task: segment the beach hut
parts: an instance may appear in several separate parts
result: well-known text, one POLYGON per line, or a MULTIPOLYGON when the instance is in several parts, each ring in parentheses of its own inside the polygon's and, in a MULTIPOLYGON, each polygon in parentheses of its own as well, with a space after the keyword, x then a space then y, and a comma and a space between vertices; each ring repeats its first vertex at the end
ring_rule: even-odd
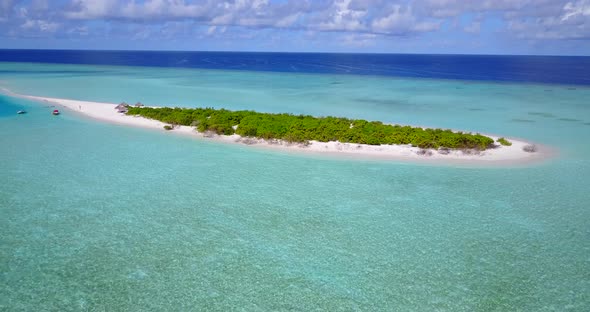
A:
POLYGON ((143 107, 144 106, 141 102, 137 102, 135 105, 135 107, 143 107))
POLYGON ((116 110, 120 113, 126 113, 128 110, 128 104, 124 102, 120 104, 115 107, 116 110))

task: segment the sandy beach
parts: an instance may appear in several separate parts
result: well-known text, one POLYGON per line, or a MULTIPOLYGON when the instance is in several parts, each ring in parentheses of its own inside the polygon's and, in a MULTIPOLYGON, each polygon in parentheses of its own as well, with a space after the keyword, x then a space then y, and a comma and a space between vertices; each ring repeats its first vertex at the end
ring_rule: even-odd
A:
MULTIPOLYGON (((537 163, 553 156, 556 152, 547 147, 535 144, 537 151, 533 153, 523 151, 524 147, 533 143, 506 137, 513 145, 505 146, 500 145, 496 148, 478 152, 471 151, 451 150, 447 155, 435 150, 425 150, 407 145, 370 145, 350 143, 310 141, 308 145, 287 143, 282 141, 268 141, 260 139, 242 137, 236 134, 228 136, 222 135, 213 135, 196 131, 193 127, 185 126, 178 126, 168 132, 180 134, 227 143, 245 144, 253 147, 294 152, 301 152, 322 155, 336 155, 340 157, 360 159, 395 160, 430 163, 469 165, 523 165, 537 163)), ((3 92, 10 95, 54 105, 57 109, 64 108, 69 112, 74 112, 98 120, 110 123, 137 127, 148 128, 161 131, 168 131, 163 128, 166 124, 159 121, 136 116, 131 116, 120 113, 115 109, 117 104, 109 103, 74 100, 18 94, 2 88, 3 92)), ((498 136, 483 134, 497 140, 498 136)))

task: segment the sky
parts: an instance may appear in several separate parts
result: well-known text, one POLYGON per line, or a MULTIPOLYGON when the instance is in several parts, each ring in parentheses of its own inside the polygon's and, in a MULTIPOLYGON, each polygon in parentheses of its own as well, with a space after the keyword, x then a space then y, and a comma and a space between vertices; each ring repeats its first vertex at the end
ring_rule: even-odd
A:
POLYGON ((194 0, 0 0, 0 48, 30 49, 172 50, 213 51, 342 52, 393 53, 583 55, 590 55, 590 0, 340 0, 232 0, 228 1, 194 0))

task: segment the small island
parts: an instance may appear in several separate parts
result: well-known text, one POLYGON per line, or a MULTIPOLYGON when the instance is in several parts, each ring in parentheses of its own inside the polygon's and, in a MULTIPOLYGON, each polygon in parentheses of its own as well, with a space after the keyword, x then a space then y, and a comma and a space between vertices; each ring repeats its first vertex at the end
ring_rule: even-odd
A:
MULTIPOLYGON (((174 125, 193 126, 200 132, 212 132, 219 135, 230 135, 237 134, 241 136, 267 140, 281 140, 291 143, 298 143, 309 144, 309 141, 351 143, 373 145, 407 145, 427 149, 473 149, 482 151, 487 149, 496 147, 494 139, 480 134, 457 132, 447 130, 385 124, 378 121, 355 120, 338 117, 316 117, 305 115, 263 113, 251 111, 234 111, 210 108, 128 107, 126 115, 136 115, 174 125)), ((167 126, 169 130, 174 126, 167 126)))
POLYGON ((46 97, 18 94, 1 87, 0 92, 10 95, 52 104, 46 108, 58 106, 66 108, 71 112, 105 122, 143 128, 158 129, 176 134, 209 139, 222 143, 254 145, 260 148, 315 154, 320 154, 359 159, 390 160, 465 165, 508 165, 537 163, 557 154, 551 148, 512 138, 508 140, 504 137, 441 129, 434 129, 403 125, 391 125, 376 121, 356 120, 338 117, 316 117, 305 115, 262 113, 251 111, 232 111, 224 109, 155 107, 145 106, 139 103, 132 106, 125 103, 118 104, 46 97))

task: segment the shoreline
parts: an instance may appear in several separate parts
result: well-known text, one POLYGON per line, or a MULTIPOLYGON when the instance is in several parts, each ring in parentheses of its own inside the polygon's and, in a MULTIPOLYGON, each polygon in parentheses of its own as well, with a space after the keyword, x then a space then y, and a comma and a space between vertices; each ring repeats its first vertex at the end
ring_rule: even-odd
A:
MULTIPOLYGON (((268 141, 261 139, 244 137, 234 134, 229 136, 197 132, 193 127, 185 126, 177 126, 172 130, 163 130, 166 123, 142 117, 126 115, 118 112, 115 108, 117 104, 101 102, 84 101, 19 94, 4 88, 0 88, 2 92, 8 95, 27 99, 62 107, 68 110, 93 119, 109 123, 163 131, 186 135, 197 138, 232 144, 241 144, 263 149, 302 153, 314 155, 323 155, 366 160, 382 160, 405 161, 427 164, 471 165, 498 166, 523 165, 539 163, 550 158, 555 154, 550 148, 534 143, 538 150, 533 153, 523 151, 524 146, 534 144, 523 140, 507 138, 512 144, 511 146, 499 146, 493 149, 488 149, 480 152, 452 150, 447 154, 442 154, 435 150, 423 149, 406 145, 371 145, 352 143, 310 141, 310 145, 298 144, 293 144, 278 140, 268 141)), ((497 141, 498 136, 483 134, 497 141)))

